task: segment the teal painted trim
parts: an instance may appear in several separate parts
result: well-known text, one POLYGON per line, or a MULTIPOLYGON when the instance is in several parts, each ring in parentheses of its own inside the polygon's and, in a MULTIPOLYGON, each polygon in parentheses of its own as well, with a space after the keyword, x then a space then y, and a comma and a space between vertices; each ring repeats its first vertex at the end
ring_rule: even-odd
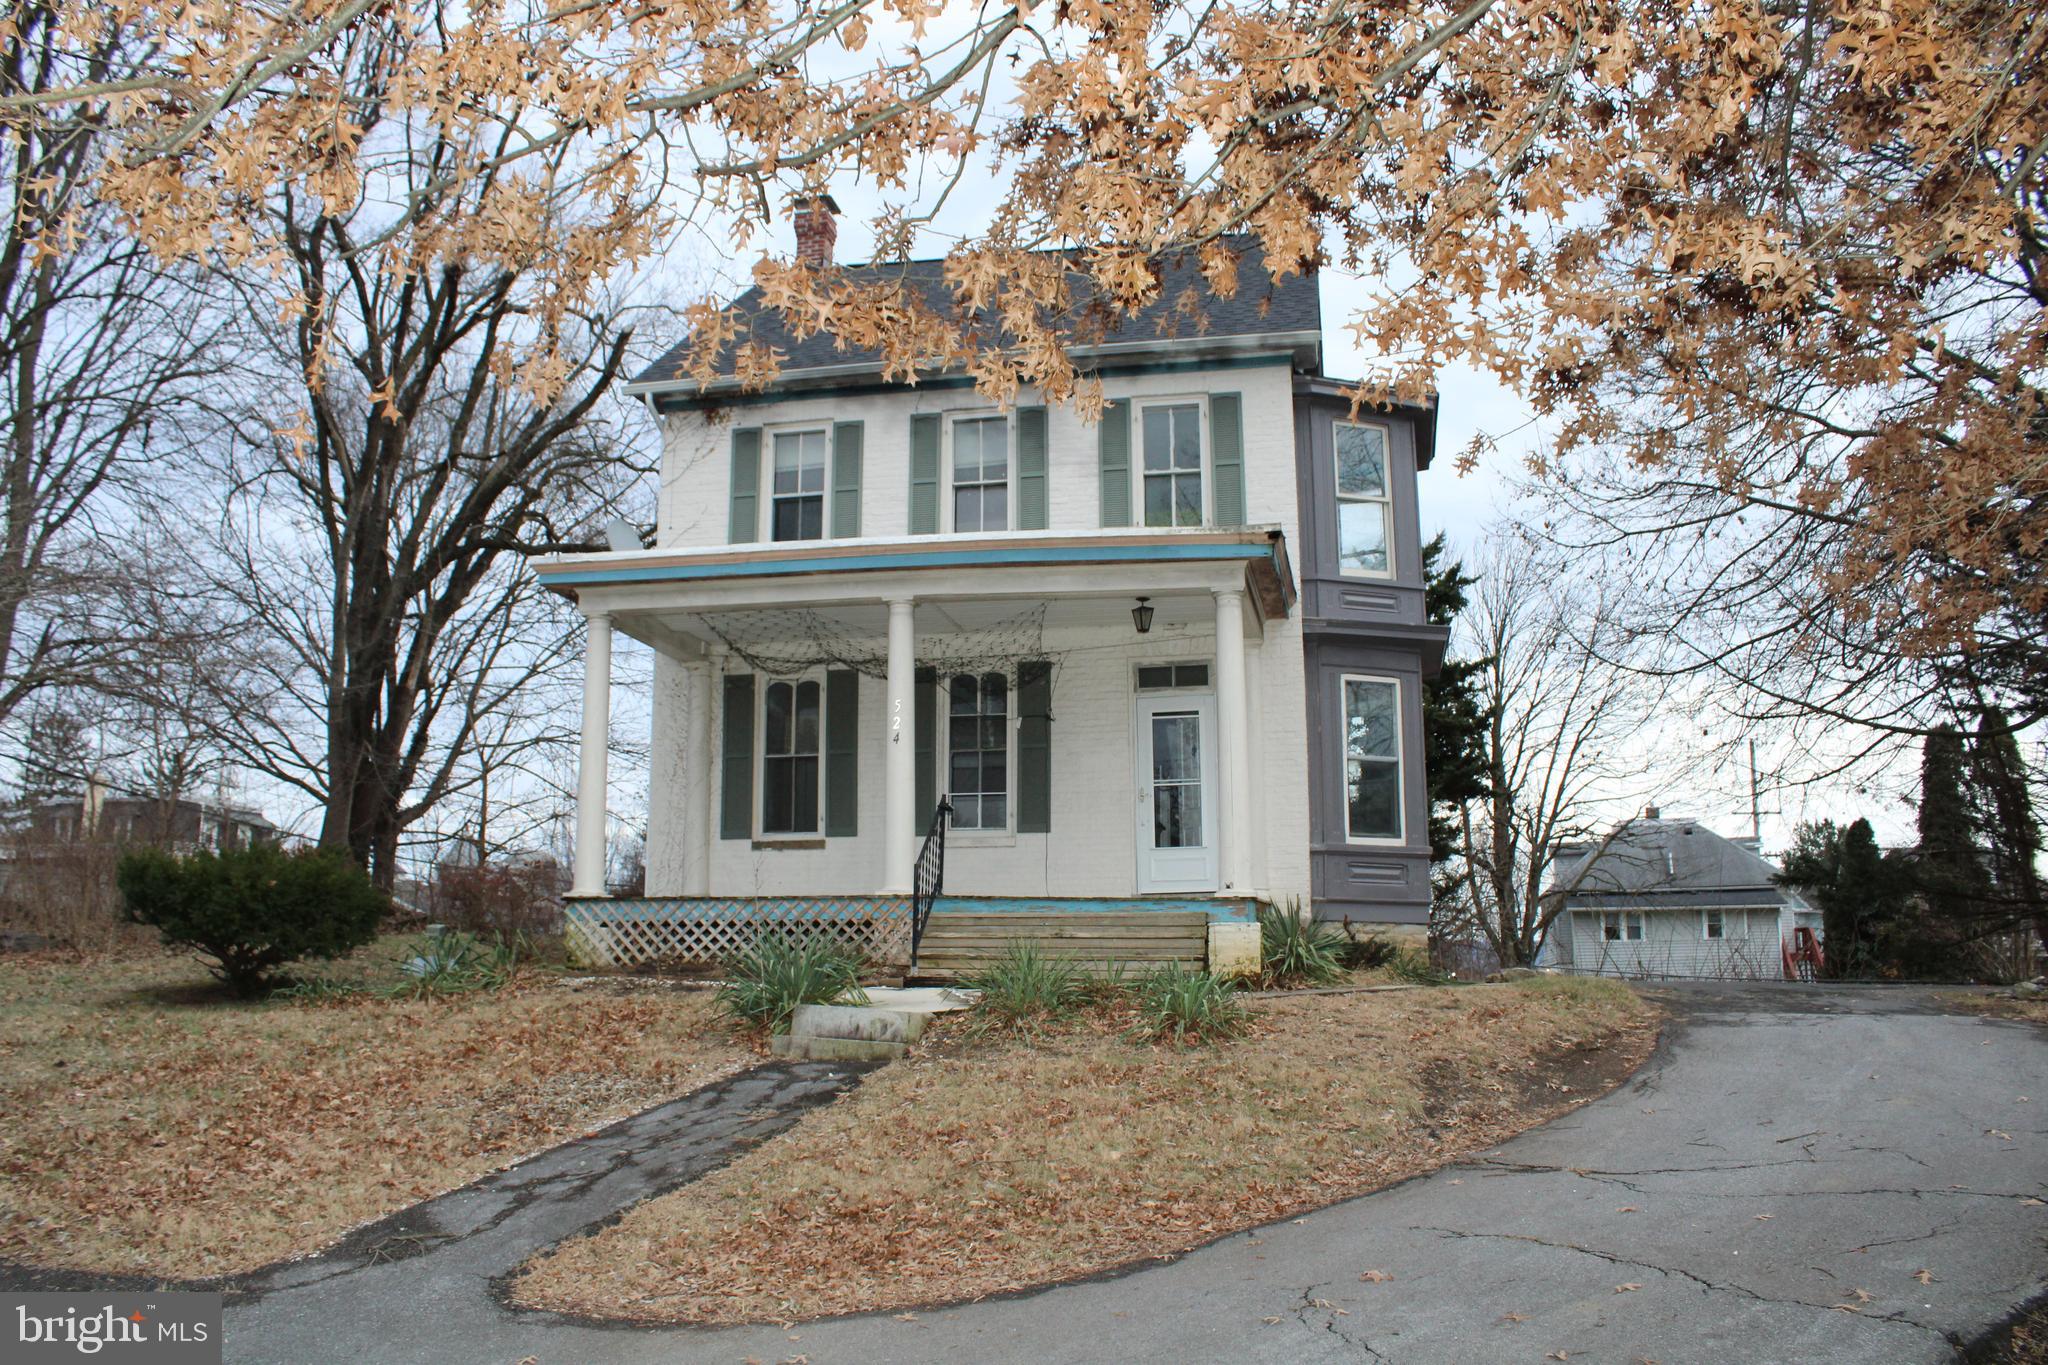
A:
MULTIPOLYGON (((704 398, 655 395, 656 410, 663 414, 703 409, 716 410, 785 401, 815 393, 829 392, 838 397, 926 390, 971 388, 974 382, 971 376, 939 376, 921 379, 915 384, 865 381, 842 385, 823 383, 801 390, 744 394, 722 394, 704 398)), ((1092 370, 1082 369, 1080 374, 1111 377, 1286 366, 1292 369, 1292 349, 1267 355, 1228 357, 1206 360, 1160 361, 1105 365, 1092 370)))
POLYGON ((1212 922, 1249 922, 1257 917, 1253 900, 1237 898, 1143 898, 987 897, 942 895, 934 900, 934 910, 981 914, 1042 913, 1086 915, 1101 913, 1205 913, 1212 922))
POLYGON ((1162 545, 1146 546, 1089 546, 1021 547, 977 550, 904 552, 698 565, 672 565, 637 569, 537 570, 547 585, 567 585, 714 579, 740 577, 945 567, 985 567, 1011 565, 1051 565, 1094 562, 1251 561, 1272 556, 1270 545, 1162 545))

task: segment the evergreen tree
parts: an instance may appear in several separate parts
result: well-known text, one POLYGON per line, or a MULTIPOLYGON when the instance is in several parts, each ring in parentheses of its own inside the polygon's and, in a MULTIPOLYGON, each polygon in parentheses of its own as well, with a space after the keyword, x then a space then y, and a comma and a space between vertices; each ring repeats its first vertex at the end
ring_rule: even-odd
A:
POLYGON ((1906 916, 1910 886, 1900 863, 1881 854, 1869 821, 1860 818, 1844 829, 1831 821, 1803 822, 1797 829, 1777 880, 1802 892, 1823 914, 1824 946, 1828 975, 1842 979, 1900 974, 1902 966, 1894 956, 1900 923, 1906 916))
POLYGON ((1980 932, 1990 888, 1970 800, 1964 739, 1954 728, 1943 724, 1924 739, 1914 881, 1926 910, 1900 947, 1899 956, 1920 963, 1920 974, 1945 975, 1961 969, 1960 946, 1980 932))
POLYGON ((2044 887, 2038 864, 2042 850, 2042 831, 2032 804, 2028 772, 2015 737, 2003 712, 1995 707, 1982 711, 1970 751, 1970 772, 1975 820, 1987 852, 1990 908, 2005 928, 2026 927, 2039 937, 2048 938, 2048 889, 2044 887))
MULTIPOLYGON (((1459 852, 1460 833, 1454 812, 1461 803, 1487 795, 1484 741, 1488 718, 1478 696, 1477 679, 1485 660, 1446 660, 1437 676, 1424 681, 1422 695, 1424 753, 1429 804, 1428 826, 1435 900, 1440 904, 1452 893, 1444 865, 1459 852)), ((1464 572, 1462 562, 1440 563, 1447 547, 1441 532, 1423 547, 1426 619, 1432 624, 1450 626, 1467 604, 1467 588, 1478 580, 1464 572)))

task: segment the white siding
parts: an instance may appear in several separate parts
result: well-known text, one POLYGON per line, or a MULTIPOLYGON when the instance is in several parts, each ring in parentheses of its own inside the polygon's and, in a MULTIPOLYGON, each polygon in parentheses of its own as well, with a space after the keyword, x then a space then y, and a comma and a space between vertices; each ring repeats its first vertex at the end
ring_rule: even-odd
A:
POLYGON ((1740 977, 1776 979, 1782 976, 1780 911, 1776 907, 1724 910, 1725 937, 1717 940, 1703 937, 1701 911, 1650 910, 1641 912, 1645 931, 1642 940, 1605 940, 1600 911, 1572 912, 1568 956, 1560 943, 1559 963, 1578 973, 1632 977, 1730 978, 1740 977))

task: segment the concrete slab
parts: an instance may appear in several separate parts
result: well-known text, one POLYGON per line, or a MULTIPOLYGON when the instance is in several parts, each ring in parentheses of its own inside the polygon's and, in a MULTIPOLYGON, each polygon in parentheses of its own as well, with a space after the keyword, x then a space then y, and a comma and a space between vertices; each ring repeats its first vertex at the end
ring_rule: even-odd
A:
POLYGON ((981 992, 977 990, 944 986, 921 986, 917 987, 868 987, 864 992, 873 1006, 909 1013, 925 1015, 970 1009, 980 1000, 981 992))
POLYGON ((898 1060, 907 1055, 908 1047, 906 1043, 803 1035, 776 1035, 770 1041, 771 1056, 821 1062, 860 1063, 878 1063, 898 1060))
POLYGON ((921 1036, 928 1015, 871 1006, 843 1005, 799 1005, 794 1012, 789 1033, 801 1037, 851 1039, 871 1042, 908 1043, 916 1041, 921 1036))

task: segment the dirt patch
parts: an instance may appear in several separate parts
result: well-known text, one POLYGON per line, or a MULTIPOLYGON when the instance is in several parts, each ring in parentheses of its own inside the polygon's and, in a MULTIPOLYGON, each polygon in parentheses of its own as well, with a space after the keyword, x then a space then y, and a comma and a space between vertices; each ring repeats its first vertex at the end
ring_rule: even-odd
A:
POLYGON ((1956 991, 1942 992, 1939 997, 1943 1004, 1952 1008, 1989 1017, 2044 1024, 2048 1024, 2048 995, 2019 995, 2001 990, 1997 991, 1956 991))
MULTIPOLYGON (((350 1228, 729 1074, 751 1060, 701 993, 561 991, 534 974, 501 991, 406 1001, 365 995, 246 1004, 224 1001, 195 962, 160 952, 120 957, 41 953, 0 959, 0 964, 0 1258, 44 1267, 197 1279, 234 1273, 330 1243, 350 1228)), ((339 979, 369 980, 409 948, 399 943, 336 968, 339 979)))
POLYGON ((611 1227, 540 1257, 510 1288, 515 1303, 590 1316, 653 1322, 791 1321, 844 1312, 909 1309, 1009 1292, 1184 1252, 1228 1233, 1304 1212, 1430 1170, 1593 1098, 1634 1069, 1655 1041, 1656 1012, 1615 983, 1541 980, 1500 986, 1258 1000, 1249 1037, 1189 1050, 1134 1042, 1116 1012, 1096 1013, 1028 1038, 974 1034, 971 1023, 944 1020, 912 1058, 872 1075, 856 1093, 696 1184, 642 1206, 611 1227))

